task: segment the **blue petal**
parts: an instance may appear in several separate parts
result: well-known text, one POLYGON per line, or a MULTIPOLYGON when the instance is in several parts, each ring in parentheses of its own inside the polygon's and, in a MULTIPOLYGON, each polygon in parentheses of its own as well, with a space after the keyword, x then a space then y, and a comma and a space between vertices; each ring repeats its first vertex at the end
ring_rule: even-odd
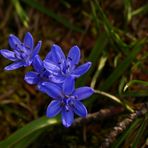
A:
POLYGON ((50 80, 55 83, 63 83, 65 79, 65 77, 61 75, 53 76, 55 75, 51 76, 50 75, 50 80))
POLYGON ((32 35, 28 32, 27 32, 24 38, 24 41, 25 47, 32 49, 33 49, 34 43, 34 41, 32 35))
POLYGON ((32 52, 32 54, 30 58, 32 59, 38 54, 42 44, 42 41, 39 41, 37 45, 35 47, 32 52))
POLYGON ((9 44, 12 49, 15 49, 17 45, 21 44, 21 42, 15 35, 11 34, 9 37, 9 44))
POLYGON ((4 69, 8 71, 10 70, 14 70, 24 66, 25 64, 25 62, 23 61, 17 61, 19 62, 15 62, 5 67, 4 69))
POLYGON ((70 127, 74 120, 74 115, 72 110, 66 110, 65 107, 62 111, 62 122, 65 127, 70 127))
POLYGON ((94 90, 90 87, 79 87, 81 88, 77 88, 73 94, 75 97, 76 95, 77 100, 82 100, 89 97, 90 96, 94 93, 94 90))
POLYGON ((73 75, 76 77, 79 77, 87 72, 91 66, 91 62, 88 62, 86 63, 82 65, 81 65, 74 70, 72 74, 73 75))
POLYGON ((56 74, 56 75, 60 72, 60 68, 55 64, 53 62, 49 61, 46 60, 46 62, 44 59, 43 64, 46 70, 52 73, 52 74, 56 74))
POLYGON ((78 46, 73 46, 70 50, 68 54, 68 60, 72 61, 71 62, 71 66, 73 66, 79 63, 80 59, 80 50, 78 46))
POLYGON ((32 63, 33 67, 35 70, 36 71, 40 73, 44 68, 43 65, 43 63, 39 55, 36 55, 32 63))
POLYGON ((27 72, 24 79, 28 84, 37 84, 39 81, 38 73, 34 72, 27 72))
POLYGON ((54 62, 52 59, 52 51, 49 51, 45 58, 45 62, 47 59, 47 61, 51 61, 54 62))
POLYGON ((42 88, 41 89, 51 97, 55 99, 58 99, 63 97, 62 91, 61 87, 53 83, 49 82, 43 82, 41 85, 42 88))
POLYGON ((63 63, 61 62, 65 60, 65 56, 61 48, 59 48, 61 47, 55 44, 51 47, 52 54, 52 58, 53 62, 55 62, 57 64, 63 63))
POLYGON ((47 108, 46 115, 48 117, 53 117, 60 113, 62 109, 61 104, 61 102, 56 100, 53 101, 52 100, 50 104, 49 104, 47 108))
POLYGON ((43 82, 39 83, 38 83, 37 87, 39 91, 41 91, 43 93, 48 94, 48 88, 47 87, 42 85, 43 82))
POLYGON ((75 85, 75 81, 73 77, 70 76, 68 77, 64 80, 63 87, 63 91, 65 95, 69 95, 72 94, 73 90, 74 92, 75 85))
POLYGON ((86 108, 80 101, 76 100, 75 99, 73 106, 74 104, 73 109, 73 110, 78 116, 85 117, 87 116, 87 109, 86 108))
POLYGON ((6 58, 12 61, 16 61, 17 60, 15 56, 14 52, 11 51, 6 49, 2 49, 1 51, 0 49, 0 54, 6 58))

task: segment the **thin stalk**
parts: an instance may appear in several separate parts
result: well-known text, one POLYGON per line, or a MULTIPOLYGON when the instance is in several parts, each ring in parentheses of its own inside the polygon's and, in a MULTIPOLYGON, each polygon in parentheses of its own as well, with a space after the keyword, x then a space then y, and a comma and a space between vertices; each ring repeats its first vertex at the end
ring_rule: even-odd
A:
POLYGON ((105 96, 120 104, 123 106, 129 111, 133 113, 134 111, 131 107, 123 102, 118 98, 117 97, 103 91, 97 90, 95 90, 95 93, 98 94, 105 96))

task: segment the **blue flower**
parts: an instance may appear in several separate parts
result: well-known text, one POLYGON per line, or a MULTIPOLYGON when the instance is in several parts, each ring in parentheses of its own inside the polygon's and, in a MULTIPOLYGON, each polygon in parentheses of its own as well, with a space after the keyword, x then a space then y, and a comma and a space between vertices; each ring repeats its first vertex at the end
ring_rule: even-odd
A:
POLYGON ((12 50, 13 51, 7 50, 9 49, 4 49, 0 50, 0 54, 4 56, 6 58, 12 61, 14 61, 15 62, 5 67, 5 70, 12 70, 17 69, 24 66, 24 67, 29 66, 30 66, 34 58, 38 53, 40 49, 41 45, 41 41, 39 41, 37 45, 34 48, 34 41, 32 35, 28 32, 27 32, 24 38, 23 44, 15 35, 12 35, 12 33, 9 37, 9 44, 12 50))
POLYGON ((24 80, 29 84, 37 84, 37 85, 43 82, 47 82, 50 81, 50 77, 51 77, 50 73, 45 69, 43 65, 43 61, 41 59, 39 55, 36 55, 32 63, 32 65, 34 69, 34 71, 27 72, 25 75, 25 76, 24 80))
POLYGON ((70 50, 68 54, 67 59, 65 56, 62 50, 59 46, 54 44, 51 48, 51 50, 48 54, 46 58, 43 62, 44 62, 44 66, 46 69, 48 71, 54 75, 55 80, 59 81, 59 83, 68 83, 69 77, 78 78, 82 75, 86 73, 89 69, 91 66, 91 62, 88 62, 79 66, 77 66, 80 60, 80 48, 79 50, 78 46, 73 46, 70 50))
MULTIPOLYGON (((39 86, 42 85, 43 82, 54 82, 54 83, 58 81, 54 78, 54 75, 53 75, 44 68, 43 62, 40 57, 41 56, 37 55, 34 58, 33 62, 32 63, 32 64, 34 71, 27 72, 25 75, 24 80, 29 84, 33 85, 37 85, 38 89, 42 87, 39 86)), ((41 91, 44 93, 44 91, 40 90, 41 91)))
POLYGON ((69 127, 73 123, 74 117, 74 113, 78 115, 78 116, 85 117, 87 116, 87 110, 86 108, 80 101, 90 96, 94 93, 94 90, 92 88, 88 87, 82 87, 75 89, 74 86, 74 79, 71 77, 69 77, 69 83, 66 84, 61 87, 61 86, 54 83, 48 82, 43 82, 40 89, 42 90, 54 99, 48 106, 47 109, 46 113, 47 117, 53 117, 60 113, 61 113, 62 117, 62 122, 65 127, 69 127))

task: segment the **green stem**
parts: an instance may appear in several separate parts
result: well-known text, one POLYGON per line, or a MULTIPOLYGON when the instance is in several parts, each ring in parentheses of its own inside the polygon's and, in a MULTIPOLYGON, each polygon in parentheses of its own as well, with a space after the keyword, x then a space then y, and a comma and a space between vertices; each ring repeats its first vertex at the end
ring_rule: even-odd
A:
POLYGON ((120 104, 125 107, 128 111, 133 112, 135 111, 128 105, 124 103, 118 98, 117 97, 103 91, 97 90, 95 90, 95 93, 98 94, 105 96, 120 104))

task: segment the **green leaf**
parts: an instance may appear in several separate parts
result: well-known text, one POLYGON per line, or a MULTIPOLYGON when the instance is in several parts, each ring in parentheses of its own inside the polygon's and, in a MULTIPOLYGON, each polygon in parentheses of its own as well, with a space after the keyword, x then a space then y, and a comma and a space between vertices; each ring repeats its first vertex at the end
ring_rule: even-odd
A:
POLYGON ((138 42, 137 42, 133 48, 133 49, 122 63, 117 66, 117 67, 112 73, 106 80, 103 84, 104 85, 100 86, 100 90, 104 90, 105 91, 109 89, 115 82, 115 81, 119 79, 120 76, 124 73, 131 63, 135 58, 138 52, 140 51, 143 44, 144 43, 140 41, 138 42))
POLYGON ((45 14, 53 19, 59 23, 60 23, 66 27, 74 31, 83 32, 83 30, 81 28, 77 27, 63 17, 48 9, 43 6, 39 3, 33 0, 23 0, 23 2, 38 10, 44 14, 45 14))
POLYGON ((28 27, 28 23, 29 19, 26 13, 21 6, 19 0, 12 0, 12 4, 13 4, 15 8, 17 13, 25 27, 28 27))
POLYGON ((132 18, 132 9, 131 4, 132 6, 132 0, 124 0, 124 4, 125 10, 124 8, 125 12, 124 11, 125 15, 125 17, 127 24, 132 18))
POLYGON ((134 112, 134 110, 127 104, 121 101, 119 98, 115 96, 110 94, 103 91, 97 90, 95 90, 95 93, 98 94, 105 96, 116 102, 120 104, 124 107, 131 112, 134 112))
MULTIPOLYGON (((41 132, 42 129, 42 131, 48 127, 53 127, 51 126, 59 123, 59 119, 58 118, 54 118, 50 119, 44 116, 40 118, 31 122, 32 123, 29 123, 20 129, 18 130, 7 138, 6 140, 0 141, 0 146, 1 148, 14 147, 18 145, 16 144, 21 144, 26 140, 24 139, 29 139, 29 137, 30 137, 34 135, 36 135, 36 139, 38 137, 41 132)), ((30 140, 28 144, 27 145, 34 140, 35 139, 30 139, 30 140)))
POLYGON ((142 123, 142 124, 138 130, 138 131, 134 140, 133 140, 131 148, 137 148, 139 143, 140 143, 142 138, 143 138, 143 135, 147 129, 146 129, 148 125, 148 113, 147 115, 142 123))
POLYGON ((136 84, 140 84, 144 86, 148 86, 148 82, 140 80, 132 80, 128 82, 125 86, 123 90, 124 91, 128 90, 127 89, 127 88, 136 83, 136 84))
POLYGON ((143 15, 147 13, 148 13, 148 4, 144 5, 144 6, 137 9, 132 12, 132 16, 139 15, 143 15))
POLYGON ((103 55, 100 59, 97 70, 96 71, 92 79, 91 83, 91 87, 94 88, 95 88, 96 83, 98 78, 102 71, 104 67, 108 57, 107 55, 103 55))
POLYGON ((109 21, 107 17, 100 6, 98 1, 96 0, 94 0, 95 2, 96 9, 98 16, 99 17, 106 32, 108 36, 108 37, 111 41, 114 46, 115 44, 117 49, 117 46, 119 50, 120 48, 122 52, 127 55, 128 53, 128 45, 124 42, 116 31, 115 27, 113 27, 111 23, 109 21))
POLYGON ((82 77, 77 80, 77 86, 83 86, 85 85, 87 80, 88 80, 92 73, 95 69, 95 67, 98 62, 98 60, 102 52, 106 46, 108 41, 106 35, 106 34, 104 31, 97 39, 93 49, 92 50, 88 58, 88 61, 91 61, 92 63, 91 69, 82 77))

